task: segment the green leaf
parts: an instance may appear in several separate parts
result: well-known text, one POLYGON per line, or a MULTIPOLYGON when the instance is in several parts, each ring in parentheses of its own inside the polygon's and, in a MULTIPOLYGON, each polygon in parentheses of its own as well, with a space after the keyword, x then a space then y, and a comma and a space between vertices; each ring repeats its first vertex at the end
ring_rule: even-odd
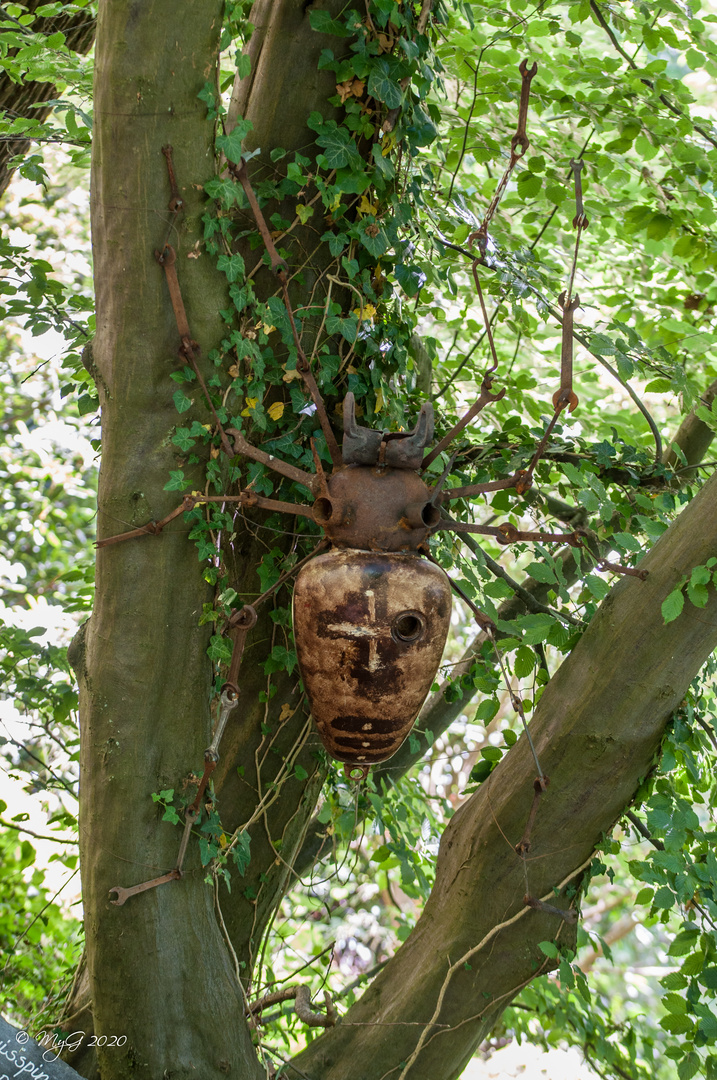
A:
POLYGON ((684 596, 680 587, 672 591, 663 602, 661 607, 664 623, 668 624, 676 619, 682 612, 684 605, 684 596))
POLYGON ((389 109, 398 108, 401 104, 403 96, 401 89, 397 82, 392 78, 390 66, 385 59, 380 59, 373 66, 370 73, 368 83, 368 91, 371 96, 385 103, 389 109))
POLYGON ((538 943, 538 947, 544 955, 552 959, 557 959, 559 955, 558 949, 554 942, 548 941, 543 941, 538 943))
POLYGON ((249 55, 241 52, 237 52, 236 57, 236 68, 237 78, 242 79, 248 77, 251 72, 251 60, 249 55))
POLYGON ((229 161, 235 164, 240 164, 242 159, 242 143, 247 134, 253 129, 253 124, 249 121, 240 118, 236 125, 230 133, 226 135, 220 135, 216 137, 216 146, 225 156, 229 161))
POLYGON ((520 646, 516 653, 513 665, 514 671, 517 678, 523 678, 531 674, 536 664, 536 657, 533 650, 524 646, 520 646))
POLYGON ((83 416, 97 411, 99 407, 99 398, 90 394, 83 394, 79 396, 77 404, 79 416, 83 416))
POLYGON ((372 220, 367 221, 363 219, 359 227, 361 242, 368 252, 375 258, 381 257, 386 251, 388 247, 388 242, 385 232, 382 227, 372 220))
POLYGON ((348 244, 348 238, 346 234, 342 233, 335 233, 328 231, 322 235, 321 240, 328 243, 329 249, 331 253, 334 257, 339 256, 348 244))
POLYGON ((659 910, 668 909, 674 906, 675 902, 675 896, 672 890, 668 886, 663 886, 656 891, 652 906, 659 910))
POLYGON ((189 481, 185 480, 183 470, 179 469, 180 470, 170 470, 170 479, 164 486, 164 490, 169 491, 183 491, 188 486, 189 481))
POLYGON ((347 37, 350 32, 343 24, 332 18, 330 12, 324 10, 316 9, 312 7, 309 11, 309 22, 312 29, 318 33, 331 35, 341 37, 347 37))
POLYGON ((671 1014, 662 1018, 659 1023, 662 1028, 672 1034, 685 1034, 693 1031, 695 1025, 693 1019, 685 1015, 676 1015, 671 1014))
POLYGON ((704 964, 704 955, 700 950, 687 956, 680 969, 682 974, 688 977, 698 976, 702 971, 704 964))
POLYGON ((215 662, 227 662, 231 659, 232 651, 231 645, 227 639, 221 635, 213 635, 210 640, 210 644, 206 654, 215 662))
POLYGON ((473 723, 488 723, 496 714, 500 706, 496 698, 491 697, 483 700, 479 705, 473 719, 473 723))
POLYGON ((237 841, 232 850, 232 857, 240 875, 243 876, 250 862, 250 848, 251 836, 246 830, 242 830, 237 837, 237 841))
POLYGON ((192 400, 185 395, 181 389, 179 389, 174 392, 173 399, 174 403, 177 410, 180 414, 188 410, 192 404, 192 400))
POLYGON ((679 1080, 691 1080, 701 1068, 701 1060, 698 1054, 694 1051, 689 1051, 685 1057, 679 1062, 677 1070, 679 1080))
POLYGON ((245 277, 245 266, 243 258, 238 254, 229 255, 223 254, 217 258, 217 269, 225 273, 230 284, 245 277))
POLYGON ((673 222, 672 218, 664 214, 658 213, 653 216, 647 227, 647 234, 650 239, 659 241, 665 238, 672 228, 673 222))
POLYGON ((349 135, 345 128, 339 128, 333 121, 324 126, 323 133, 318 136, 316 141, 323 149, 323 156, 325 160, 326 167, 330 169, 339 169, 349 164, 350 156, 349 135))
POLYGON ((532 562, 526 567, 526 572, 537 581, 546 584, 552 584, 556 583, 557 579, 553 570, 549 567, 542 563, 532 562))
POLYGON ((662 986, 669 990, 676 990, 683 989, 688 985, 688 981, 686 977, 677 972, 670 972, 668 975, 663 977, 660 982, 662 986))
POLYGON ((520 197, 526 200, 532 199, 539 194, 542 186, 542 178, 534 172, 526 171, 519 176, 517 186, 520 197))
POLYGON ((679 932, 669 946, 668 953, 671 956, 680 956, 685 955, 690 952, 697 941, 699 936, 699 931, 696 927, 692 927, 679 932))

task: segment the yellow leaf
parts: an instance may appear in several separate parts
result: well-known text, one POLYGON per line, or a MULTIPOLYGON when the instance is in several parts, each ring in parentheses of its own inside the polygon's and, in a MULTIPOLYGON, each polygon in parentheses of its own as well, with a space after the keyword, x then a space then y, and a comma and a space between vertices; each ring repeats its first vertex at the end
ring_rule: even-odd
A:
POLYGON ((279 717, 279 723, 283 723, 292 716, 294 711, 289 703, 285 703, 282 707, 279 717))
POLYGON ((228 841, 226 836, 223 832, 219 838, 219 844, 222 849, 228 845, 228 841))
POLYGON ((362 195, 358 209, 360 214, 369 214, 376 215, 378 208, 378 204, 372 204, 366 195, 362 195))
POLYGON ((284 382, 291 382, 297 379, 301 379, 301 374, 296 368, 291 370, 286 370, 282 377, 284 382))
POLYGON ((268 335, 274 331, 276 327, 270 324, 266 323, 262 323, 261 328, 266 335, 268 335))
POLYGON ((295 208, 296 215, 300 220, 303 225, 314 215, 314 208, 303 204, 297 204, 295 208))
POLYGON ((285 407, 285 402, 274 402, 268 409, 268 414, 271 418, 273 420, 277 421, 283 414, 285 407))
POLYGON ((250 416, 251 411, 255 409, 258 402, 258 398, 246 398, 246 407, 241 413, 242 416, 250 416))
POLYGON ((357 315, 360 320, 372 320, 376 313, 376 309, 374 305, 370 303, 363 304, 363 309, 359 308, 355 308, 352 313, 357 315))
POLYGON ((387 156, 394 148, 396 141, 396 136, 391 134, 384 137, 382 141, 382 146, 381 150, 382 156, 387 156))
POLYGON ((237 364, 233 364, 228 370, 228 374, 233 378, 238 377, 240 373, 239 368, 237 364))
POLYGON ((379 388, 376 394, 376 402, 375 409, 377 412, 383 410, 385 406, 385 401, 383 392, 381 388, 379 388))

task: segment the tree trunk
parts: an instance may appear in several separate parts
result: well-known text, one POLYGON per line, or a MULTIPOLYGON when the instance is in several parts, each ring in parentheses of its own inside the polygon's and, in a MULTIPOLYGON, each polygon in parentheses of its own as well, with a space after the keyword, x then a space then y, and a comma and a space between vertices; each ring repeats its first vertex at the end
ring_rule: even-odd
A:
MULTIPOLYGON (((201 759, 209 738, 210 665, 206 656, 208 633, 197 626, 204 602, 210 599, 196 551, 180 518, 161 535, 110 546, 97 551, 97 601, 83 641, 76 642, 72 657, 80 680, 82 722, 80 828, 87 957, 96 1033, 127 1037, 127 1044, 98 1050, 101 1078, 224 1077, 231 1069, 248 1077, 263 1075, 253 1051, 239 982, 216 918, 212 890, 206 886, 195 845, 188 850, 184 880, 164 885, 121 907, 110 904, 109 889, 146 881, 174 867, 179 832, 161 819, 151 793, 177 785, 201 759)), ((201 237, 202 187, 214 174, 213 126, 196 96, 215 72, 223 6, 220 0, 179 8, 169 0, 138 5, 132 0, 104 0, 98 20, 92 196, 92 219, 97 301, 97 332, 93 353, 101 381, 103 454, 98 501, 100 538, 163 516, 176 506, 178 495, 163 489, 179 453, 169 440, 177 420, 170 372, 178 367, 179 337, 164 278, 152 252, 164 244, 170 222, 167 170, 161 148, 171 143, 185 212, 172 238, 191 329, 205 354, 221 340, 222 279, 209 257, 189 258, 201 237)), ((202 464, 189 473, 195 487, 202 484, 202 464)))

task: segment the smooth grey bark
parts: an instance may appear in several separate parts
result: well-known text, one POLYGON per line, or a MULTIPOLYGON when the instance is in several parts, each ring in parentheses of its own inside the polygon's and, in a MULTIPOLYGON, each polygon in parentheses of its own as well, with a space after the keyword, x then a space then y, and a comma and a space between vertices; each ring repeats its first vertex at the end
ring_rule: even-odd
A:
MULTIPOLYGON (((83 638, 74 643, 73 658, 80 685, 81 743, 80 841, 88 969, 95 1033, 128 1037, 125 1045, 98 1048, 101 1080, 224 1077, 230 1069, 248 1078, 262 1076, 245 1020, 242 990, 215 914, 213 890, 205 885, 195 844, 188 852, 185 877, 118 906, 110 904, 109 889, 141 882, 172 868, 177 858, 179 831, 161 820, 151 792, 180 785, 208 743, 211 666, 206 657, 208 633, 198 625, 203 603, 210 598, 187 528, 179 518, 158 539, 150 536, 98 550, 95 609, 83 638)), ((162 145, 171 144, 185 212, 171 233, 191 329, 205 354, 221 339, 222 280, 209 257, 188 258, 201 236, 202 187, 214 174, 213 127, 196 97, 215 70, 223 4, 218 0, 179 8, 169 0, 102 0, 98 18, 92 186, 92 222, 97 308, 94 356, 101 383, 103 455, 98 498, 98 530, 101 538, 163 516, 175 507, 178 495, 163 489, 180 456, 170 440, 177 421, 170 373, 179 367, 177 329, 163 273, 152 253, 163 245, 169 229, 169 187, 162 145)), ((186 470, 195 487, 201 483, 202 466, 186 470)), ((204 403, 196 394, 194 415, 204 417, 204 403)))

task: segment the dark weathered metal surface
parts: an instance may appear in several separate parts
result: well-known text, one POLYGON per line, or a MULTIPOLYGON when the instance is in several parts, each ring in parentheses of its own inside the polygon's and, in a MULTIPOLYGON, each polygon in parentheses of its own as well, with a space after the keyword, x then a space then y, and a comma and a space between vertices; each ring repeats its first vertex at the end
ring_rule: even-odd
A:
POLYGON ((361 767, 384 761, 396 752, 406 738, 435 677, 440 662, 450 622, 451 596, 449 580, 440 568, 415 555, 390 554, 341 549, 318 556, 302 569, 294 588, 294 630, 300 670, 316 724, 327 751, 334 759, 361 767))
POLYGON ((398 552, 416 552, 440 521, 440 505, 432 501, 433 493, 416 472, 406 469, 349 465, 335 471, 327 480, 324 491, 314 504, 314 517, 334 546, 375 551, 398 552))
POLYGON ((420 470, 424 451, 433 438, 434 430, 433 404, 423 403, 415 428, 410 432, 388 432, 381 429, 370 429, 356 424, 355 401, 353 393, 349 392, 344 399, 343 412, 344 433, 342 447, 343 464, 366 465, 384 464, 396 468, 420 470))

